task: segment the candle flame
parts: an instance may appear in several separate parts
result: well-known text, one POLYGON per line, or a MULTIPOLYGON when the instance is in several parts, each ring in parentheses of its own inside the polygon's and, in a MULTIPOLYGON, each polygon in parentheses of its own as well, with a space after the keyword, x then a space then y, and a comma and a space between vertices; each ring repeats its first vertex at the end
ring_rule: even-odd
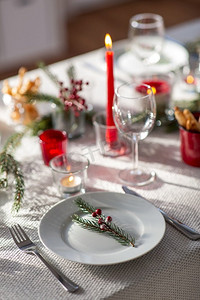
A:
POLYGON ((156 94, 156 88, 153 86, 151 86, 151 89, 147 89, 147 94, 149 95, 151 92, 152 90, 153 94, 156 94))
POLYGON ((69 176, 68 181, 71 182, 75 179, 74 178, 71 174, 71 176, 69 176))
POLYGON ((106 49, 112 49, 112 40, 110 34, 106 34, 105 39, 105 43, 106 49))
POLYGON ((188 75, 186 79, 186 82, 189 84, 193 84, 194 82, 194 77, 192 75, 188 75))

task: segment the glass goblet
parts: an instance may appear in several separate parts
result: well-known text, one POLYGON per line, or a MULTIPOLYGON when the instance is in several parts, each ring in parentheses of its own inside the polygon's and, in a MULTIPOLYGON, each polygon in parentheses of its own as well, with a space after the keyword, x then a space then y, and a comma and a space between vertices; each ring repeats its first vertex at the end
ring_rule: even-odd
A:
POLYGON ((147 184, 151 182, 155 179, 155 171, 146 171, 138 168, 138 141, 143 139, 147 137, 150 132, 153 128, 155 122, 156 116, 156 104, 154 96, 152 89, 149 85, 144 84, 140 84, 136 83, 125 83, 118 87, 115 91, 113 106, 113 113, 114 121, 118 130, 127 138, 132 142, 133 165, 133 169, 127 169, 120 171, 119 176, 122 181, 130 185, 137 186, 142 186, 147 184))
POLYGON ((129 22, 129 37, 131 50, 136 56, 140 60, 146 65, 151 64, 157 63, 160 59, 160 55, 162 48, 164 40, 164 24, 163 19, 160 15, 149 13, 139 14, 132 17, 129 22))

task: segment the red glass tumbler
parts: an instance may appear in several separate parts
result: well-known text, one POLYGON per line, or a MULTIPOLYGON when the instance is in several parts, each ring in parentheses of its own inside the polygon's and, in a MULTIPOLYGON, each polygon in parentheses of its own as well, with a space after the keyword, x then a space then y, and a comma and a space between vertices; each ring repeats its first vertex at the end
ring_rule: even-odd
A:
MULTIPOLYGON (((180 134, 181 148, 181 152, 182 160, 187 164, 196 167, 200 167, 200 133, 198 132, 187 131, 187 130, 182 127, 180 127, 180 134)), ((196 118, 200 117, 200 112, 195 112, 197 113, 193 113, 196 118)))
POLYGON ((52 129, 48 129, 39 135, 39 139, 42 155, 45 165, 49 166, 49 164, 50 160, 56 156, 67 153, 66 152, 67 144, 67 135, 65 131, 56 130, 52 129))

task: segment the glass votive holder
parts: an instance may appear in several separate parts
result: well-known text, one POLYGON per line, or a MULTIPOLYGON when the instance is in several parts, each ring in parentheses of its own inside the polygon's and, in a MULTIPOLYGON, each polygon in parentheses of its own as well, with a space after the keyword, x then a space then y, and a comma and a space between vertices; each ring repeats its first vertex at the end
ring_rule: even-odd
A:
POLYGON ((49 130, 46 130, 39 135, 39 141, 43 159, 45 164, 45 165, 49 166, 49 163, 52 158, 61 154, 65 154, 66 153, 67 143, 67 136, 65 131, 56 130, 52 129, 47 129, 49 130))
POLYGON ((125 155, 129 153, 131 149, 129 141, 126 139, 120 134, 115 126, 107 126, 106 123, 106 115, 104 112, 100 112, 96 114, 95 114, 93 118, 93 122, 95 130, 96 138, 96 144, 100 152, 103 156, 107 156, 114 157, 125 155))
POLYGON ((64 154, 53 158, 50 162, 50 166, 52 170, 52 173, 55 186, 58 188, 60 195, 66 198, 72 195, 80 193, 85 193, 85 188, 87 176, 87 170, 89 166, 89 160, 84 156, 77 153, 70 153, 68 154, 64 154))
POLYGON ((182 109, 186 108, 190 110, 191 111, 198 111, 200 106, 200 94, 198 90, 198 80, 194 73, 192 73, 187 67, 185 72, 183 69, 183 73, 180 73, 176 84, 173 90, 172 100, 173 104, 173 106, 177 106, 182 109))
POLYGON ((54 105, 52 105, 52 116, 53 128, 59 130, 63 130, 67 132, 68 138, 69 139, 75 139, 81 137, 85 132, 85 123, 86 113, 85 111, 75 112, 72 110, 64 111, 66 110, 61 110, 54 105))
MULTIPOLYGON (((184 128, 180 126, 179 128, 180 136, 180 147, 182 160, 187 164, 196 167, 200 167, 200 132, 190 131, 189 131, 184 128)), ((200 116, 200 112, 195 112, 197 113, 193 113, 197 120, 200 116)))

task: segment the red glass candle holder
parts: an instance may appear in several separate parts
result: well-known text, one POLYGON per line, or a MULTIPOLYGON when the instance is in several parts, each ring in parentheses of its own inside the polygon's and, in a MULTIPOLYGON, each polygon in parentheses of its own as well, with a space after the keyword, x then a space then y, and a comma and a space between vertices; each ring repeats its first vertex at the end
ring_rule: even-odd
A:
MULTIPOLYGON (((181 153, 182 159, 186 164, 193 166, 198 167, 200 167, 200 133, 198 132, 189 131, 185 129, 182 127, 179 128, 180 132, 181 149, 181 153)), ((200 112, 198 113, 194 113, 194 114, 196 118, 199 116, 200 116, 200 112)))
MULTIPOLYGON (((155 97, 156 103, 156 109, 157 111, 156 118, 164 123, 164 121, 168 119, 168 114, 171 108, 171 97, 173 89, 174 83, 175 78, 173 73, 161 74, 155 74, 148 73, 146 74, 141 74, 136 80, 140 82, 142 84, 150 85, 153 91, 155 97)), ((148 90, 144 90, 144 86, 142 89, 141 85, 138 85, 138 90, 141 94, 141 92, 145 94, 148 90)), ((159 123, 161 122, 157 122, 157 125, 160 126, 159 123)))
POLYGON ((42 155, 45 165, 49 165, 50 160, 56 156, 67 153, 66 152, 67 144, 67 136, 65 132, 65 131, 56 130, 52 129, 47 129, 49 130, 45 130, 42 134, 39 135, 39 139, 42 155))

